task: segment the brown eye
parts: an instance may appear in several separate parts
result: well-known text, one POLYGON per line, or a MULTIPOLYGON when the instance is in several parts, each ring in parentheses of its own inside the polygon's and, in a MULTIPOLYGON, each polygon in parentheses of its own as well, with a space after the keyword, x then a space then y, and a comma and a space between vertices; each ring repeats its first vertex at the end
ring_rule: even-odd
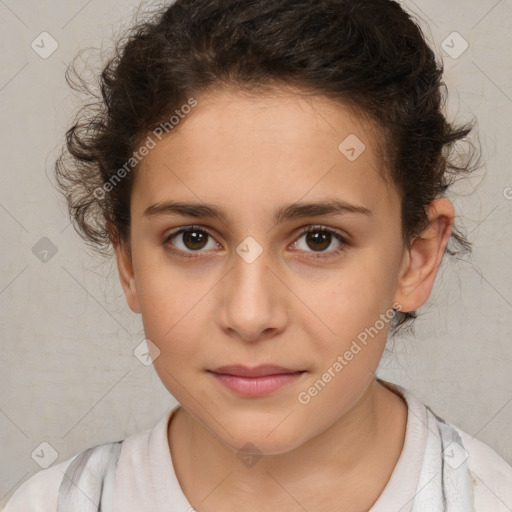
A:
POLYGON ((337 254, 345 249, 348 244, 349 246, 347 239, 335 230, 322 226, 310 226, 303 230, 301 236, 295 244, 302 251, 312 253, 320 253, 317 257, 322 257, 324 252, 328 256, 337 254), (335 244, 333 250, 326 250, 333 245, 333 241, 339 244, 335 244), (303 238, 305 243, 298 242, 303 238))
POLYGON ((186 247, 190 249, 195 250, 202 249, 206 244, 208 234, 197 230, 190 230, 182 233, 183 235, 183 242, 186 247))
POLYGON ((210 234, 206 230, 192 226, 190 227, 183 228, 169 235, 165 241, 165 244, 172 246, 173 251, 177 248, 176 252, 203 252, 202 249, 209 248, 214 248, 218 245, 210 234), (208 247, 208 243, 210 243, 210 247, 208 247))
POLYGON ((331 243, 332 235, 329 233, 318 231, 310 232, 306 233, 306 242, 310 248, 316 250, 323 251, 329 247, 331 243))

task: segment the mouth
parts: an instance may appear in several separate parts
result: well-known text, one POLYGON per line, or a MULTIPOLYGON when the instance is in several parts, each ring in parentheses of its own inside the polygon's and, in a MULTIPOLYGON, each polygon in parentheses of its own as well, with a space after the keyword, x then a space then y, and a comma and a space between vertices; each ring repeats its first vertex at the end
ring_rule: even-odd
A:
POLYGON ((305 372, 305 370, 292 368, 287 368, 275 365, 262 365, 252 368, 242 365, 231 365, 227 366, 222 366, 210 371, 217 374, 229 375, 241 377, 259 377, 273 375, 281 375, 299 373, 305 372))
POLYGON ((218 367, 214 370, 207 370, 215 379, 218 382, 235 394, 246 397, 254 397, 268 395, 300 379, 303 375, 307 373, 305 370, 300 370, 271 365, 265 365, 253 368, 249 368, 241 365, 218 367))

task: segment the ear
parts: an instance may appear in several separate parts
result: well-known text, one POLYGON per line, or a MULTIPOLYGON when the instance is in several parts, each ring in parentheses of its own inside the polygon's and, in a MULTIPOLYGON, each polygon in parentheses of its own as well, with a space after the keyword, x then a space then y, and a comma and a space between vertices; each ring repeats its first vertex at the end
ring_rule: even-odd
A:
POLYGON ((429 225, 418 237, 413 240, 404 258, 395 299, 402 306, 400 311, 407 312, 414 311, 426 302, 430 294, 446 248, 451 235, 454 221, 454 210, 451 202, 443 198, 438 198, 425 208, 429 221, 429 225))
POLYGON ((115 250, 118 270, 121 284, 128 304, 131 310, 135 313, 141 313, 138 297, 135 280, 130 247, 129 248, 129 243, 124 242, 117 234, 116 228, 108 227, 109 235, 115 250))

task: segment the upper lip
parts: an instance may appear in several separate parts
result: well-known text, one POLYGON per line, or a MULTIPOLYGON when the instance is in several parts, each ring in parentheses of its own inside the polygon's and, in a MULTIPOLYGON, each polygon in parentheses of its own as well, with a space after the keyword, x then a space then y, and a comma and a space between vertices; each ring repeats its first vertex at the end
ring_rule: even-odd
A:
POLYGON ((249 367, 241 365, 229 365, 216 368, 210 371, 215 373, 235 375, 237 376, 254 377, 269 375, 296 373, 305 370, 287 368, 275 365, 262 365, 255 367, 249 367))

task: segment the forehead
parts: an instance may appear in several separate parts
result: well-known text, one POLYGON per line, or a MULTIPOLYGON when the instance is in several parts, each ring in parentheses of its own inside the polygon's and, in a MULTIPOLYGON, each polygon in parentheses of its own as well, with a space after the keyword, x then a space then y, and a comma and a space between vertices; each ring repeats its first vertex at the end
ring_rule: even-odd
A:
POLYGON ((227 89, 197 96, 197 105, 168 136, 159 141, 144 159, 137 171, 133 194, 134 205, 140 214, 148 204, 179 198, 185 198, 251 208, 304 199, 318 199, 328 194, 338 194, 345 200, 360 204, 371 204, 375 207, 396 208, 397 194, 381 177, 385 170, 381 139, 378 129, 371 121, 344 105, 325 97, 307 95, 285 90, 263 95, 250 95, 227 89))

